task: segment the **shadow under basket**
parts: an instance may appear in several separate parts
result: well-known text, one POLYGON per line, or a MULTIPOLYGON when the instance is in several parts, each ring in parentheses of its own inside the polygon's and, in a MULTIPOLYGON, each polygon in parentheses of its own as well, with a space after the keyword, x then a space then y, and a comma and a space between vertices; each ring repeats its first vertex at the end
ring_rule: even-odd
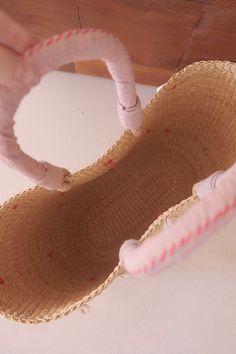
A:
POLYGON ((195 198, 191 197, 193 185, 218 170, 224 170, 230 167, 236 159, 236 65, 228 62, 211 61, 195 63, 174 75, 152 100, 143 113, 143 125, 136 135, 127 130, 107 153, 91 166, 74 175, 71 189, 66 192, 49 191, 38 187, 24 192, 7 201, 0 209, 0 312, 6 317, 26 323, 37 323, 59 318, 84 305, 98 294, 116 277, 123 273, 118 258, 119 248, 126 239, 147 237, 160 228, 167 217, 177 217, 195 202, 195 198))

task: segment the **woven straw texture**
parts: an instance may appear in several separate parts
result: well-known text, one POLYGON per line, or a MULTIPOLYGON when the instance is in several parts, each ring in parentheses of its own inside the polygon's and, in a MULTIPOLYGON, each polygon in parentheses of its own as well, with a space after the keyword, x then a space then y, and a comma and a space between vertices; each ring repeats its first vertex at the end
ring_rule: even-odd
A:
POLYGON ((83 309, 87 302, 100 293, 116 277, 122 274, 124 270, 118 265, 118 255, 121 244, 128 238, 143 239, 160 229, 167 218, 178 218, 194 201, 195 197, 191 197, 193 184, 216 171, 229 168, 235 162, 236 148, 236 65, 229 62, 210 61, 196 63, 175 74, 153 99, 143 112, 143 125, 136 135, 127 130, 107 153, 94 164, 72 176, 70 190, 64 192, 50 191, 38 187, 24 192, 7 201, 0 209, 0 312, 8 318, 27 323, 36 323, 49 321, 63 316, 78 308, 83 309))

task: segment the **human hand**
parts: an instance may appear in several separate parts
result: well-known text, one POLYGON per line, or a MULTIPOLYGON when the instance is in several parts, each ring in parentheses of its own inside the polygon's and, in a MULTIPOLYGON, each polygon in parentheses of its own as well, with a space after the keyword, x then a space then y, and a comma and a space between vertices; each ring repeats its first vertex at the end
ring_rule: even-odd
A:
POLYGON ((20 68, 19 57, 24 51, 32 46, 37 43, 37 39, 31 35, 24 29, 7 15, 7 14, 0 10, 0 85, 6 84, 16 78, 20 68))

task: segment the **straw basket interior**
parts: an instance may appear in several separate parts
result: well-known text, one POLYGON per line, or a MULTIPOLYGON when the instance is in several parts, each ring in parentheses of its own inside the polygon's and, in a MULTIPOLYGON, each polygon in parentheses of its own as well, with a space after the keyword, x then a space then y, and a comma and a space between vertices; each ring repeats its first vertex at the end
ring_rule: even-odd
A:
POLYGON ((102 285, 117 264, 119 248, 126 239, 133 238, 139 239, 154 220, 166 210, 191 195, 193 184, 216 171, 230 167, 236 159, 236 64, 217 62, 204 62, 194 64, 173 77, 148 105, 143 114, 143 124, 139 136, 133 136, 128 130, 113 147, 98 162, 75 176, 72 188, 64 193, 48 191, 38 188, 20 194, 3 205, 0 210, 0 275, 3 283, 0 287, 0 311, 7 316, 25 322, 40 322, 60 317, 76 307, 79 302, 93 290, 102 285))

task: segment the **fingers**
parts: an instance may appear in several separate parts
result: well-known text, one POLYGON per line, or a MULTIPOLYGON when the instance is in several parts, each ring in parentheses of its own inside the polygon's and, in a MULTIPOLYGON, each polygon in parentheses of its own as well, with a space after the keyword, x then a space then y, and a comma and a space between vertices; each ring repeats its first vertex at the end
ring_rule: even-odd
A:
POLYGON ((13 50, 18 53, 22 53, 23 52, 37 42, 37 41, 34 37, 29 34, 18 24, 13 20, 5 13, 2 11, 0 11, 0 43, 5 45, 12 49, 13 50))
POLYGON ((18 59, 18 54, 23 52, 37 42, 35 38, 29 34, 18 24, 7 15, 7 14, 0 10, 0 85, 5 85, 13 80, 17 79, 18 72, 21 68, 21 64, 18 59))
POLYGON ((0 45, 0 85, 5 85, 9 82, 13 80, 16 75, 16 73, 18 65, 18 56, 12 51, 0 45))

